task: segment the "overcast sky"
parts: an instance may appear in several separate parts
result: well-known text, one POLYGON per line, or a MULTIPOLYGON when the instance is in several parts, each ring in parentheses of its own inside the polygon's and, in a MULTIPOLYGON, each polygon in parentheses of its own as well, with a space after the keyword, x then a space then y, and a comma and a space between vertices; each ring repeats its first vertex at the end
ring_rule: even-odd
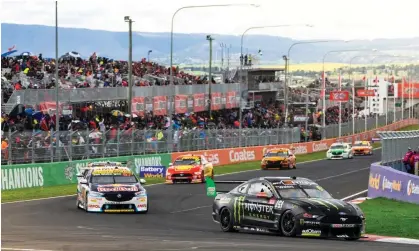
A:
MULTIPOLYGON (((253 30, 248 34, 268 34, 289 37, 296 39, 362 39, 419 37, 419 16, 417 12, 419 5, 419 0, 267 0, 156 0, 121 0, 117 1, 99 0, 58 0, 59 26, 106 30, 113 31, 126 31, 128 26, 124 21, 124 16, 129 15, 135 22, 133 26, 133 31, 152 32, 170 32, 171 17, 179 7, 191 5, 227 4, 247 4, 242 6, 184 9, 175 16, 174 32, 187 33, 230 34, 241 34, 246 29, 253 26, 259 26, 293 24, 312 24, 313 28, 299 26, 253 30), (251 7, 250 3, 260 5, 258 8, 251 7)), ((55 1, 45 0, 1 0, 1 22, 27 24, 55 25, 55 1)))

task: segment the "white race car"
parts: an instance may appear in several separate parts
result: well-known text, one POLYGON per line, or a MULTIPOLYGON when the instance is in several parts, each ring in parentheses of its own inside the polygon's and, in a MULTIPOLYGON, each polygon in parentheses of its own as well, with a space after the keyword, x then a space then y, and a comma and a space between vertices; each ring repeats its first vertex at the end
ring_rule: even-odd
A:
POLYGON ((327 159, 349 159, 353 158, 353 153, 351 144, 345 143, 333 143, 330 148, 327 152, 326 154, 327 159))
POLYGON ((104 167, 97 167, 92 169, 88 169, 80 180, 77 187, 77 207, 83 209, 87 212, 124 213, 122 212, 141 213, 147 213, 149 208, 148 198, 146 189, 142 185, 146 183, 144 179, 138 179, 128 167, 118 166, 106 166, 104 167))

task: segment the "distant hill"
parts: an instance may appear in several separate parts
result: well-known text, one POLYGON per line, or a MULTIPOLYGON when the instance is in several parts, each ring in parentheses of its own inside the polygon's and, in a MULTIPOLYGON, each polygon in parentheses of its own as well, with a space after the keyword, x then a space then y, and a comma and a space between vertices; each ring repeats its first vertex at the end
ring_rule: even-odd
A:
MULTIPOLYGON (((93 52, 97 52, 99 56, 104 56, 116 59, 127 60, 128 56, 128 32, 115 32, 74 28, 59 28, 59 54, 61 55, 69 51, 75 51, 88 58, 93 52)), ((36 25, 25 25, 1 23, 1 51, 4 52, 13 45, 21 52, 28 51, 36 54, 43 53, 43 57, 55 57, 55 27, 36 25)), ((410 39, 379 39, 371 41, 367 40, 352 41, 348 43, 326 43, 298 45, 294 47, 291 53, 292 63, 300 63, 321 62, 325 51, 357 48, 385 50, 389 48, 399 48, 411 45, 419 46, 419 37, 410 39)), ((286 54, 290 45, 296 41, 289 38, 261 35, 246 35, 244 45, 244 53, 248 52, 254 55, 261 49, 263 53, 260 59, 261 63, 268 64, 283 64, 282 55, 286 54)), ((208 42, 205 34, 174 34, 174 63, 203 64, 208 62, 209 53, 208 42)), ((153 60, 162 63, 169 64, 170 42, 170 33, 151 33, 133 32, 133 59, 138 60, 146 56, 149 49, 153 50, 151 56, 153 60)), ((218 49, 218 61, 221 57, 219 43, 231 44, 231 64, 238 63, 240 52, 240 36, 220 35, 213 34, 214 39, 213 57, 214 61, 218 49)), ((347 62, 355 53, 333 53, 328 56, 326 61, 333 62, 347 62)), ((405 49, 393 49, 391 53, 396 53, 409 55, 415 52, 405 49)))

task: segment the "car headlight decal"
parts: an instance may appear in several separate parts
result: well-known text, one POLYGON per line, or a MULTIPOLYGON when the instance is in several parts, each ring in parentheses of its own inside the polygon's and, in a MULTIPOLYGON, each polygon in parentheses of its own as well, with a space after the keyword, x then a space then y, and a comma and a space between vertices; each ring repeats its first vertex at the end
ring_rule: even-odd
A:
POLYGON ((99 192, 91 191, 90 193, 89 191, 89 196, 92 197, 103 197, 104 195, 104 194, 99 192))

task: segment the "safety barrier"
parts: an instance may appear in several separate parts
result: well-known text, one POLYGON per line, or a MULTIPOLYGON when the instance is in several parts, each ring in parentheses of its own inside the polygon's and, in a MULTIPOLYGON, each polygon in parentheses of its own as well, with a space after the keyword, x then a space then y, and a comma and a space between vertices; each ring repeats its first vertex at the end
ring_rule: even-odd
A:
POLYGON ((395 169, 387 166, 380 165, 380 163, 373 163, 370 168, 370 172, 368 188, 368 197, 372 198, 381 197, 389 198, 419 204, 419 176, 412 175, 395 169))
POLYGON ((23 188, 45 187, 72 184, 77 184, 77 179, 76 175, 80 170, 81 168, 86 167, 89 162, 95 161, 128 162, 128 167, 129 167, 138 173, 138 169, 142 166, 168 166, 171 160, 170 154, 165 153, 163 154, 142 155, 134 156, 129 156, 84 160, 65 162, 43 163, 30 164, 12 165, 2 166, 1 168, 2 190, 11 190, 23 188))
MULTIPOLYGON (((185 153, 164 153, 160 154, 125 156, 107 158, 78 160, 67 162, 39 163, 15 165, 5 165, 1 167, 2 190, 12 190, 22 188, 43 187, 73 184, 77 183, 76 173, 89 162, 96 161, 128 162, 128 166, 132 169, 135 169, 138 174, 138 168, 146 166, 168 166, 169 163, 178 156, 185 153)), ((222 149, 203 151, 188 152, 188 153, 205 155, 215 166, 220 165, 225 165, 243 162, 256 161, 261 160, 264 150, 276 147, 291 147, 291 144, 283 144, 279 145, 273 145, 249 147, 222 149)), ((340 138, 329 139, 320 141, 293 144, 296 154, 305 154, 327 150, 335 141, 353 142, 357 140, 368 140, 376 136, 376 131, 385 130, 394 130, 411 124, 418 123, 418 119, 407 119, 396 123, 366 132, 340 138)))
MULTIPOLYGON (((396 130, 403 127, 414 124, 417 124, 419 120, 415 119, 408 119, 375 129, 365 132, 339 138, 325 139, 325 140, 291 144, 268 145, 264 146, 257 146, 238 148, 217 149, 211 150, 194 151, 189 153, 200 155, 205 155, 215 166, 220 165, 226 165, 244 162, 261 160, 263 156, 263 152, 268 149, 280 147, 289 148, 292 146, 296 155, 323 151, 328 150, 333 143, 338 142, 345 142, 352 143, 361 140, 370 140, 375 137, 378 131, 389 130, 396 130)), ((172 153, 172 160, 176 159, 179 156, 186 153, 172 153)))

